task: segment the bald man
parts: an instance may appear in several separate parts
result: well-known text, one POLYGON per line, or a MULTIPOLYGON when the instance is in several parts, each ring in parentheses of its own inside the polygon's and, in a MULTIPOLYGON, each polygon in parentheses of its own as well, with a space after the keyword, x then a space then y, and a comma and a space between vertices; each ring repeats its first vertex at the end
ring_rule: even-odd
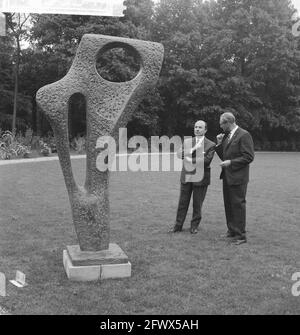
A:
POLYGON ((227 227, 227 232, 226 237, 231 239, 231 242, 238 245, 246 242, 246 197, 247 187, 249 180, 249 164, 254 160, 254 147, 252 138, 249 132, 237 126, 233 113, 223 113, 220 118, 220 126, 224 133, 217 135, 217 145, 215 149, 218 155, 222 161, 220 165, 222 169, 220 177, 223 181, 223 195, 227 227))
POLYGON ((209 140, 205 136, 207 129, 206 121, 200 120, 194 124, 194 131, 195 137, 191 138, 185 139, 183 146, 177 153, 177 156, 183 160, 183 164, 180 181, 181 181, 180 194, 175 225, 172 230, 173 233, 181 232, 186 217, 192 193, 193 195, 193 212, 190 230, 191 234, 196 234, 202 217, 202 207, 210 180, 210 164, 213 158, 215 150, 215 143, 209 140))

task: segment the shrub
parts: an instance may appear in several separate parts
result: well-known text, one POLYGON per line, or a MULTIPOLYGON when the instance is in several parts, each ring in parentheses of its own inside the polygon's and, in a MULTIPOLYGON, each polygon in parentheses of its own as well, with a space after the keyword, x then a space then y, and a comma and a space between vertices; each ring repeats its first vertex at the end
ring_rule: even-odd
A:
POLYGON ((86 140, 84 136, 76 136, 71 143, 71 148, 73 148, 76 152, 76 153, 80 154, 85 153, 85 150, 86 140))
POLYGON ((52 152, 57 152, 56 146, 56 142, 54 137, 52 136, 48 136, 48 138, 46 140, 47 145, 50 147, 52 152))
POLYGON ((48 146, 49 145, 42 140, 39 140, 40 152, 41 154, 45 156, 49 156, 51 153, 51 148, 48 146))
POLYGON ((34 150, 40 150, 40 136, 33 136, 32 138, 31 145, 31 149, 34 150))
POLYGON ((25 146, 30 147, 32 142, 33 134, 33 130, 31 128, 27 128, 25 132, 25 135, 23 136, 22 132, 19 132, 16 136, 16 140, 21 144, 25 146))
POLYGON ((5 131, 1 133, 0 134, 0 159, 8 159, 22 157, 27 157, 30 153, 30 147, 27 146, 22 144, 17 140, 15 135, 9 131, 5 131))

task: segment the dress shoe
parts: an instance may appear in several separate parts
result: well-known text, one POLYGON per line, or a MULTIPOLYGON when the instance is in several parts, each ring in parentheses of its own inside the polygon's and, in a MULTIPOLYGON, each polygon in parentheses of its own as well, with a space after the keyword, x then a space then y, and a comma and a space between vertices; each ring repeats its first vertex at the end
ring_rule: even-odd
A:
POLYGON ((168 232, 173 233, 177 233, 182 231, 182 228, 177 226, 175 226, 168 232))
POLYGON ((247 239, 245 238, 243 239, 236 239, 232 241, 232 244, 235 245, 239 245, 247 242, 247 239))
POLYGON ((197 234, 198 232, 197 228, 191 228, 190 232, 192 233, 190 234, 197 234))

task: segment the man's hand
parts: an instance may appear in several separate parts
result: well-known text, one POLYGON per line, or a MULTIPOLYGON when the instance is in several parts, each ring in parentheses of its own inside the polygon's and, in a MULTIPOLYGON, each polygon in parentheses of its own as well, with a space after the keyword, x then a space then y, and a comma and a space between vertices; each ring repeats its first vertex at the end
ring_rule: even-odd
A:
POLYGON ((223 168, 227 167, 231 165, 231 160, 227 160, 222 162, 221 161, 220 166, 223 168))
POLYGON ((222 134, 218 134, 216 138, 217 138, 217 145, 220 145, 221 144, 223 139, 225 135, 224 133, 220 133, 222 134))

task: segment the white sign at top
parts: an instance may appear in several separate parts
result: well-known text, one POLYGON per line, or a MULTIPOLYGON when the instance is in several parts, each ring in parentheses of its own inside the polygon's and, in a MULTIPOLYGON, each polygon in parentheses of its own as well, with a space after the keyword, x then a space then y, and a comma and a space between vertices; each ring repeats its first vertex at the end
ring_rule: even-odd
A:
POLYGON ((115 16, 119 17, 124 16, 123 12, 127 7, 123 4, 124 0, 63 0, 65 1, 57 0, 0 0, 0 12, 36 13, 61 14, 84 15, 107 16, 115 16))

